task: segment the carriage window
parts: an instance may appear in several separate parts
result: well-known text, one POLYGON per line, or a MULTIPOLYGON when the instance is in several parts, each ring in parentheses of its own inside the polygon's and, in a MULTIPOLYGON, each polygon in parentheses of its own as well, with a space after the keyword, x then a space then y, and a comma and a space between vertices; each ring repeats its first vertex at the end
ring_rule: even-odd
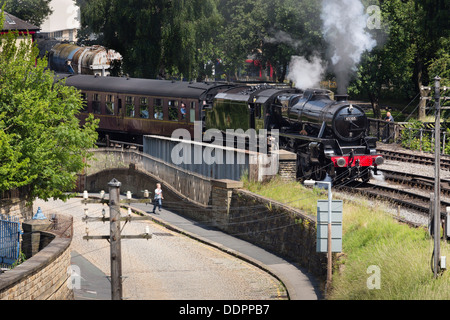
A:
POLYGON ((146 119, 150 118, 149 117, 149 113, 148 100, 147 98, 140 98, 140 117, 146 119))
POLYGON ((126 99, 126 116, 129 117, 134 117, 135 115, 134 97, 127 96, 126 99))
POLYGON ((82 106, 81 112, 88 112, 88 103, 87 105, 88 101, 87 102, 88 98, 88 94, 83 92, 82 94, 81 92, 82 106))
POLYGON ((154 109, 155 113, 154 114, 154 118, 157 120, 163 120, 164 118, 162 102, 162 99, 156 98, 154 100, 154 109))
POLYGON ((113 115, 114 113, 114 96, 112 95, 107 95, 106 102, 106 114, 109 115, 113 115))
POLYGON ((194 101, 190 103, 190 122, 195 122, 195 112, 196 102, 194 101))
POLYGON ((178 121, 178 101, 176 100, 169 100, 168 104, 169 108, 169 120, 174 121, 178 121))
POLYGON ((93 113, 97 114, 101 114, 101 99, 100 95, 95 93, 94 95, 93 93, 93 98, 92 103, 93 113))

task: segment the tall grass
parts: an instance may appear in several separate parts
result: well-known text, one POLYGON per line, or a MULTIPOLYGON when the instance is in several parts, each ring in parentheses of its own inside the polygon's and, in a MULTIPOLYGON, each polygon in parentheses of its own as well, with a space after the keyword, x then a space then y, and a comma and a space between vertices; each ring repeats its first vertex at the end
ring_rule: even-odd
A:
MULTIPOLYGON (((434 279, 430 264, 433 250, 433 242, 425 229, 421 228, 416 229, 397 222, 390 214, 386 212, 383 205, 371 206, 368 201, 362 198, 355 200, 348 200, 346 196, 334 193, 332 198, 344 200, 343 225, 343 252, 335 263, 335 268, 333 274, 333 289, 329 299, 356 300, 364 299, 411 300, 450 299, 450 271, 444 272, 438 279, 434 279), (372 289, 368 283, 372 280, 373 272, 370 266, 374 266, 379 272, 379 288, 372 289)), ((311 215, 315 215, 317 199, 327 199, 327 191, 307 189, 297 182, 284 182, 278 178, 266 183, 253 183, 244 178, 244 187, 253 192, 300 209, 311 215)), ((450 261, 450 245, 441 241, 441 255, 446 255, 450 261)))

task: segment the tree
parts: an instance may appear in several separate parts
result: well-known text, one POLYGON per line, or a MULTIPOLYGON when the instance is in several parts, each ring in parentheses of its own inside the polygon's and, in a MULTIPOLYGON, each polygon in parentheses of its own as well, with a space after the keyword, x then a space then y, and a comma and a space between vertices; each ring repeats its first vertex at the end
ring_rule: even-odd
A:
POLYGON ((124 56, 124 71, 136 77, 154 78, 160 76, 182 75, 189 79, 194 79, 201 73, 200 66, 211 60, 212 48, 212 38, 220 20, 216 7, 216 0, 194 0, 176 1, 154 0, 100 0, 81 3, 81 23, 83 27, 90 27, 96 32, 103 35, 103 44, 116 50, 124 56))
POLYGON ((277 74, 277 78, 281 82, 285 80, 289 64, 292 56, 301 56, 309 59, 314 56, 320 56, 324 59, 325 48, 321 28, 320 10, 321 2, 314 0, 277 0, 276 3, 262 1, 261 6, 266 6, 263 11, 265 13, 264 18, 264 27, 265 33, 262 40, 263 44, 261 51, 261 57, 264 62, 269 62, 274 68, 277 74))
MULTIPOLYGON (((448 44, 450 32, 450 23, 448 19, 450 12, 450 5, 449 1, 433 0, 420 1, 416 0, 379 0, 383 21, 381 30, 373 30, 381 44, 370 53, 366 54, 358 71, 358 76, 350 90, 354 93, 364 93, 371 99, 375 117, 380 117, 381 113, 378 104, 380 99, 386 92, 386 88, 395 96, 411 99, 420 92, 422 85, 428 85, 437 73, 445 72, 441 67, 446 65, 446 47, 448 50, 448 44)), ((424 99, 419 107, 419 120, 426 116, 424 99)))
POLYGON ((17 17, 34 25, 39 26, 43 23, 48 16, 53 12, 50 6, 51 0, 0 0, 0 7, 5 5, 4 10, 9 13, 17 17))
POLYGON ((77 174, 85 167, 85 158, 89 156, 89 148, 93 147, 97 138, 96 128, 98 124, 91 115, 81 128, 76 116, 82 108, 81 93, 74 88, 66 86, 61 82, 55 82, 55 75, 47 69, 46 60, 36 59, 38 51, 29 39, 18 43, 16 34, 10 33, 1 37, 0 68, 0 149, 0 191, 19 189, 22 197, 31 202, 36 196, 46 200, 51 197, 65 199, 65 192, 73 190, 77 174))
POLYGON ((275 0, 271 1, 257 0, 220 0, 218 8, 224 20, 216 46, 220 49, 222 54, 221 58, 224 62, 226 72, 229 76, 234 74, 236 78, 239 70, 244 68, 246 59, 251 56, 261 61, 262 67, 269 64, 273 67, 279 82, 284 80, 292 56, 297 55, 309 58, 319 52, 324 52, 320 18, 320 1, 312 0, 275 0))
POLYGON ((415 57, 417 56, 417 27, 416 23, 420 13, 416 11, 414 0, 392 0, 380 2, 381 8, 382 20, 381 29, 372 30, 373 35, 377 40, 378 46, 369 53, 365 53, 359 66, 356 79, 349 88, 349 92, 353 94, 365 94, 370 100, 375 118, 381 118, 381 112, 379 104, 380 100, 387 88, 395 95, 410 98, 415 95, 414 83, 413 81, 415 57))

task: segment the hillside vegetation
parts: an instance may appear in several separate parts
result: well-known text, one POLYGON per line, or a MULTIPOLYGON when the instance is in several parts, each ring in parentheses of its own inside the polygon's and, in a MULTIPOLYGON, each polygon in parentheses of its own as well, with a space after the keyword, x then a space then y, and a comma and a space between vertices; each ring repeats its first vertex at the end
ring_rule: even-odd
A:
MULTIPOLYGON (((334 262, 333 283, 333 289, 329 299, 354 300, 409 300, 450 299, 450 274, 447 270, 438 279, 434 279, 430 263, 433 250, 433 239, 429 237, 426 228, 412 228, 396 221, 385 209, 387 204, 379 203, 373 204, 365 199, 341 194, 333 193, 333 199, 339 199, 344 201, 343 223, 343 251, 334 262), (369 289, 375 284, 373 276, 373 269, 379 270, 380 288, 369 289)), ((328 199, 326 190, 308 189, 297 182, 284 182, 277 178, 267 183, 255 183, 244 180, 244 187, 252 192, 287 204, 293 207, 303 210, 308 214, 316 215, 316 204, 318 199, 328 199)), ((441 241, 441 255, 450 256, 450 245, 441 241)))

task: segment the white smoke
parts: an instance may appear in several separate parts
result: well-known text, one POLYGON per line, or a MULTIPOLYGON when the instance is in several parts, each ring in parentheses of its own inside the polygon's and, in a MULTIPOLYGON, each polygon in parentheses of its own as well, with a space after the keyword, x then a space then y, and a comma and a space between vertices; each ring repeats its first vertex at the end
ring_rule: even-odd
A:
POLYGON ((294 48, 295 49, 299 48, 302 44, 302 41, 294 39, 290 34, 284 31, 271 29, 269 32, 274 35, 271 37, 265 37, 264 41, 265 43, 278 44, 283 44, 288 45, 294 48))
POLYGON ((303 57, 297 56, 292 56, 289 66, 289 72, 287 76, 287 79, 293 82, 296 88, 301 89, 305 89, 314 87, 318 87, 326 69, 326 64, 319 56, 315 56, 309 61, 303 57))
POLYGON ((336 76, 338 85, 338 93, 342 94, 346 93, 348 85, 360 61, 362 55, 366 50, 370 51, 376 46, 376 42, 366 30, 368 18, 368 14, 365 14, 364 7, 360 0, 322 0, 322 7, 321 18, 323 22, 323 35, 329 46, 330 54, 333 70, 336 76))

